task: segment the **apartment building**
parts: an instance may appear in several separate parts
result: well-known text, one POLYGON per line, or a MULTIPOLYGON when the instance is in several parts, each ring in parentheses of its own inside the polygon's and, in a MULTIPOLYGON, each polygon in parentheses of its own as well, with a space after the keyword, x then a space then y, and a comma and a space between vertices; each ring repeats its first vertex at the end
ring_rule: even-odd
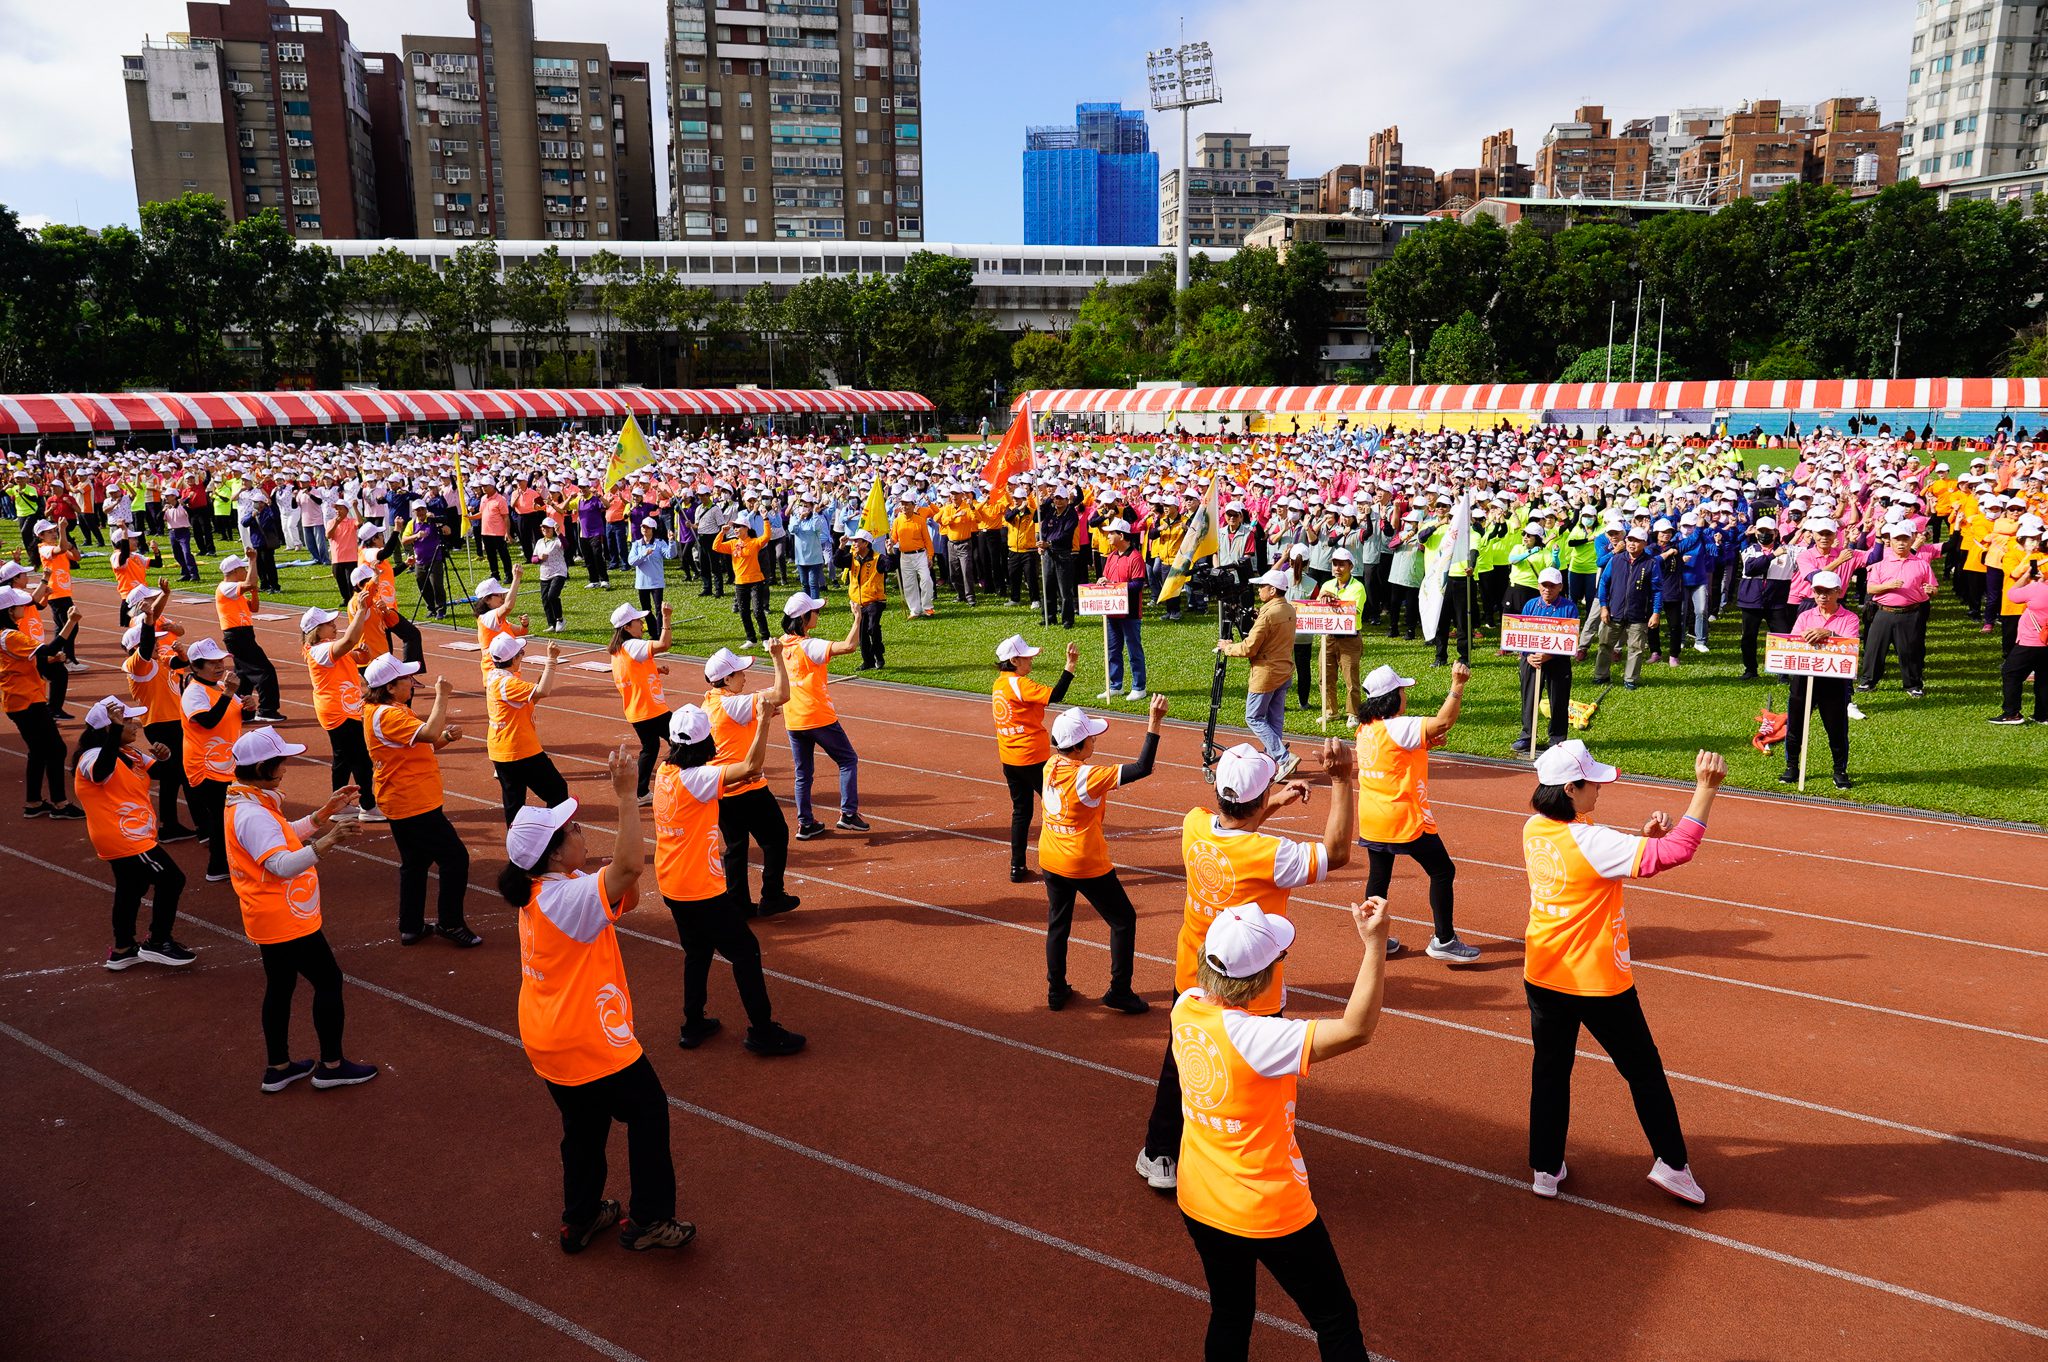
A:
POLYGON ((1022 161, 1024 230, 1022 240, 1026 245, 1152 245, 1157 243, 1159 178, 1158 157, 1150 148, 1148 128, 1143 110, 1124 110, 1118 102, 1077 104, 1075 125, 1027 127, 1022 161))
POLYGON ((1882 125, 1877 100, 1869 97, 1838 97, 1816 106, 1806 177, 1813 182, 1830 184, 1852 192, 1883 187, 1898 182, 1903 132, 1901 124, 1882 125))
POLYGON ((1556 198, 1577 197, 1625 199, 1641 196, 1649 177, 1650 143, 1644 138, 1619 136, 1602 106, 1580 106, 1570 121, 1553 124, 1546 134, 1534 168, 1535 196, 1556 198))
MULTIPOLYGON (((304 9, 256 0, 188 4, 188 31, 145 43, 140 53, 122 57, 138 203, 164 201, 195 190, 221 198, 236 221, 274 207, 297 237, 342 239, 384 235, 393 229, 381 217, 368 62, 396 64, 391 54, 364 54, 354 47, 346 21, 334 10, 304 9)), ((381 130, 387 145, 403 143, 403 124, 381 130)))
POLYGON ((2048 4, 1971 3, 1967 0, 1918 0, 1912 28, 1905 125, 1901 142, 1901 172, 1935 186, 1969 179, 2012 175, 2048 165, 2048 4))
POLYGON ((1390 126, 1369 137, 1367 157, 1360 169, 1360 186, 1371 193, 1378 213, 1407 214, 1428 212, 1437 205, 1436 173, 1431 167, 1407 163, 1398 126, 1390 126))
POLYGON ((923 126, 920 75, 920 0, 669 0, 670 154, 670 218, 674 237, 685 240, 827 240, 920 241, 924 234, 923 126))
POLYGON ((1480 163, 1477 167, 1459 168, 1439 173, 1436 178, 1433 209, 1462 211, 1484 197, 1521 197, 1529 194, 1533 178, 1530 167, 1519 161, 1519 150, 1513 129, 1506 129, 1482 139, 1480 163))
POLYGON ((1365 287, 1372 273, 1387 262, 1404 234, 1430 221, 1421 215, 1301 212, 1268 215, 1246 237, 1244 246, 1274 250, 1282 262, 1297 243, 1313 242, 1323 250, 1329 263, 1333 308, 1321 352, 1323 376, 1331 377, 1339 366, 1367 361, 1378 349, 1369 330, 1365 307, 1365 287))
MULTIPOLYGON (((1257 144, 1249 133, 1219 132, 1197 134, 1190 155, 1188 222, 1190 247, 1239 247, 1248 232, 1270 214, 1295 212, 1320 201, 1321 178, 1289 176, 1290 149, 1287 145, 1257 144)), ((1161 175, 1159 191, 1159 244, 1180 244, 1180 174, 1177 167, 1161 175)))

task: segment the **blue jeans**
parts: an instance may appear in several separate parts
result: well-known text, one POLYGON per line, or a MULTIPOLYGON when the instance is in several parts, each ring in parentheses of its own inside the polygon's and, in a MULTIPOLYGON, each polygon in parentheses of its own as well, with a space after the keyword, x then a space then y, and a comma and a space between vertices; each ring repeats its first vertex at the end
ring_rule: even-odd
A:
POLYGON ((1712 582, 1707 582, 1690 588, 1690 598, 1693 615, 1694 634, 1696 642, 1703 644, 1707 643, 1709 606, 1713 592, 1712 582))
POLYGON ((1245 706, 1245 717, 1247 725, 1259 740, 1265 752, 1277 762, 1285 759, 1287 755, 1282 727, 1288 690, 1287 684, 1270 691, 1248 693, 1245 706))
POLYGON ((1146 661, 1140 635, 1140 619, 1129 616, 1104 618, 1108 634, 1108 689, 1115 691, 1123 688, 1124 655, 1127 648, 1130 656, 1133 690, 1146 690, 1146 661))
POLYGON ((329 565, 326 536, 323 526, 302 525, 301 530, 302 540, 307 551, 317 565, 329 565))
POLYGON ((858 813, 858 758, 840 723, 836 721, 822 727, 792 731, 788 733, 795 774, 795 795, 800 827, 817 822, 812 813, 811 792, 815 748, 822 748, 838 767, 840 812, 842 817, 858 813))
POLYGON ((625 520, 608 522, 604 538, 604 549, 607 568, 623 568, 627 566, 629 539, 625 520))
POLYGON ((800 587, 806 593, 822 599, 826 591, 826 569, 823 563, 817 564, 797 564, 800 587))

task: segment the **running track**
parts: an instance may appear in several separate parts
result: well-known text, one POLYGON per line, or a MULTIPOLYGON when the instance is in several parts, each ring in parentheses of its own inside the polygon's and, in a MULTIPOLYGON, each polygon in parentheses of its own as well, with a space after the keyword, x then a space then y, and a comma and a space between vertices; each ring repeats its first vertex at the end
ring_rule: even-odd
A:
MULTIPOLYGON (((495 782, 477 742, 446 754, 450 812, 474 852, 469 919, 488 939, 478 951, 396 945, 392 847, 379 828, 322 866, 328 932, 349 975, 349 1053, 384 1067, 378 1082, 352 1091, 257 1094, 259 973, 227 886, 204 885, 193 845, 174 849, 191 877, 180 936, 202 956, 191 970, 101 971, 108 891, 81 824, 10 824, 0 844, 0 1140, 10 1152, 0 1354, 166 1359, 338 1355, 761 1358, 1189 1357, 1200 1352, 1200 1268, 1171 1207, 1131 1173, 1166 1027, 1182 812, 1205 797, 1193 731, 1170 730, 1154 777, 1113 797, 1107 829, 1141 916, 1138 984, 1156 1010, 1132 1019, 1080 1002, 1058 1016, 1043 1011, 1042 888, 1005 881, 1007 810, 983 700, 846 679, 833 695, 862 756, 862 808, 875 830, 791 847, 800 911, 760 926, 779 1017, 813 1042, 795 1061, 759 1062, 737 1044, 743 1016, 721 971, 712 992, 728 1032, 696 1053, 676 1051, 681 959, 658 899, 622 922, 640 1032, 670 1092, 683 1213, 701 1235, 682 1255, 626 1256, 608 1241, 571 1260, 552 1244, 559 1183, 556 1112, 516 1048, 513 916, 488 889, 502 854, 495 782)), ((2036 885, 2047 839, 2029 832, 1742 795, 1723 798, 1698 862, 1630 893, 1638 972, 1710 1207, 1680 1207, 1642 1180, 1649 1161, 1622 1084, 1590 1045, 1579 1067, 1566 1199, 1544 1204, 1525 1191, 1526 1020, 1517 967, 1526 900, 1517 839, 1529 777, 1494 765, 1439 760, 1431 790, 1459 875, 1459 926, 1483 961, 1455 973, 1412 950, 1389 968, 1386 1017, 1372 1046, 1303 1084, 1303 1149, 1378 1354, 1395 1359, 2044 1358, 2048 1346, 2048 899, 2036 885)), ((615 819, 601 758, 626 732, 608 676, 570 669, 540 728, 596 829, 615 819)), ((1289 968, 1298 1011, 1333 1009, 1356 969, 1358 941, 1336 909, 1363 881, 1357 864, 1294 900, 1302 932, 1289 968)), ((295 810, 325 796, 325 740, 311 724, 293 621, 259 625, 285 683, 290 736, 311 748, 286 786, 295 810)), ((114 687, 111 592, 92 582, 72 712, 114 687)), ((1265 1281, 1255 1356, 1313 1357, 1293 1306, 1265 1281)), ((458 719, 482 731, 475 658, 428 631, 429 665, 456 680, 458 719)), ((1684 804, 1670 787, 1623 783, 1601 811, 1618 824, 1684 804)), ((1069 966, 1084 996, 1105 984, 1104 932, 1084 911, 1069 966)), ((1397 932, 1414 946, 1427 934, 1420 880, 1404 862, 1393 887, 1397 932)), ((694 700, 701 673, 678 657, 670 695, 694 700)), ((19 780, 19 742, 0 734, 0 783, 19 780)), ((1139 726, 1117 718, 1104 749, 1130 755, 1139 726)), ((787 794, 787 746, 775 740, 769 776, 787 794)), ((1320 830, 1321 798, 1287 829, 1320 830)), ((303 989, 294 1034, 311 1048, 303 989)))

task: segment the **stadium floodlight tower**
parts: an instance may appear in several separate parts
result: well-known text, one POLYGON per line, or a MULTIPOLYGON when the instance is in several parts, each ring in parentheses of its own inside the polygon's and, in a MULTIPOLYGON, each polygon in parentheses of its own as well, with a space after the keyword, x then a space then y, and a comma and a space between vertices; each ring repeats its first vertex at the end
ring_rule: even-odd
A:
POLYGON ((1222 102, 1214 77, 1213 54, 1208 42, 1182 42, 1178 45, 1147 52, 1148 84, 1151 110, 1161 112, 1178 109, 1181 116, 1180 158, 1178 183, 1176 289, 1183 292, 1189 284, 1189 174, 1189 109, 1222 102))

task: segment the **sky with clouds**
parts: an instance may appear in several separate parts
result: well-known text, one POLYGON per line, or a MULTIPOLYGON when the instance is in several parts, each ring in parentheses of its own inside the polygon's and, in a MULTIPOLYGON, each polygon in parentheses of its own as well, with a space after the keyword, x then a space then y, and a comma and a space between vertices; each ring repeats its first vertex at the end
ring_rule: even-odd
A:
MULTIPOLYGON (((1112 99, 1143 107, 1145 50, 1174 40, 1178 24, 1214 45, 1224 104, 1199 112, 1193 130, 1230 130, 1292 145, 1296 174, 1364 158, 1368 136, 1392 122, 1401 127, 1408 160, 1441 168, 1475 164, 1483 136, 1512 126, 1529 161, 1547 128, 1581 103, 1601 103, 1616 118, 1773 97, 1800 104, 1845 94, 1878 96, 1888 119, 1903 115, 1912 0, 1724 0, 1705 6, 1585 0, 1563 9, 1516 0, 1441 0, 1418 6, 1379 0, 1263 0, 1229 3, 923 0, 927 237, 933 241, 998 242, 1021 238, 1020 150, 1025 125, 1069 122, 1075 102, 1112 99)), ((121 58, 150 37, 186 27, 184 6, 171 0, 0 1, 0 200, 30 221, 135 222, 121 58)), ((535 0, 540 36, 606 42, 619 59, 659 61, 666 9, 660 0, 535 0)), ((339 0, 360 49, 390 50, 403 30, 463 31, 464 0, 339 0)), ((1178 120, 1154 116, 1154 144, 1168 165, 1178 120)))

